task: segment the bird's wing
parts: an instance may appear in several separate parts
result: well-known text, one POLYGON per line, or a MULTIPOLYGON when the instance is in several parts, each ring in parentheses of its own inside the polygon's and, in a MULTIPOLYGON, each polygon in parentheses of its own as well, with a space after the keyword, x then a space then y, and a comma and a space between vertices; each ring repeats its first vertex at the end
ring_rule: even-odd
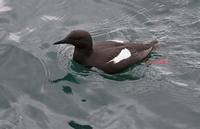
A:
MULTIPOLYGON (((153 47, 151 47, 147 49, 142 51, 136 52, 132 52, 131 55, 128 55, 131 53, 129 53, 126 51, 124 51, 124 55, 125 53, 127 57, 128 58, 122 59, 120 61, 116 59, 114 62, 115 57, 113 60, 114 61, 110 61, 106 63, 102 66, 99 68, 101 69, 107 73, 111 74, 121 72, 121 71, 126 69, 127 68, 131 65, 139 62, 145 59, 151 51, 152 51, 153 47)), ((120 54, 117 56, 121 56, 120 54)))

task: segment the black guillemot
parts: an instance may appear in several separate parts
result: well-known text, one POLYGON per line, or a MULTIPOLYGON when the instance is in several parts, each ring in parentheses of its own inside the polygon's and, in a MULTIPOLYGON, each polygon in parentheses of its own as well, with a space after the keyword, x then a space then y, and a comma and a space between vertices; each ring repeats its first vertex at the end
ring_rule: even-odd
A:
POLYGON ((94 44, 91 36, 90 33, 84 30, 75 30, 70 33, 64 39, 54 43, 54 45, 63 44, 70 44, 75 46, 74 52, 73 55, 73 60, 74 60, 78 63, 90 68, 95 67, 109 74, 113 74, 121 72, 126 69, 130 66, 132 65, 140 62, 147 58, 147 57, 154 48, 158 45, 158 41, 154 40, 148 43, 143 44, 139 43, 122 42, 110 41, 97 42, 94 44))

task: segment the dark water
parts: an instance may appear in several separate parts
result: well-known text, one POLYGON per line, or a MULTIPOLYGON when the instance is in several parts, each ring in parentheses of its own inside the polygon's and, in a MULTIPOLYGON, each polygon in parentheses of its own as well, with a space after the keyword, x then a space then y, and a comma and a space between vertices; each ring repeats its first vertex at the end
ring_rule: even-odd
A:
POLYGON ((0 0, 0 129, 199 129, 200 127, 200 0, 0 0), (157 38, 161 44, 156 53, 169 60, 168 64, 147 65, 143 63, 129 69, 123 73, 111 76, 103 73, 97 70, 89 70, 71 61, 71 56, 73 48, 70 46, 52 46, 52 43, 62 38, 73 29, 87 29, 92 35, 95 41, 114 39, 118 39, 132 41, 144 41, 157 38))

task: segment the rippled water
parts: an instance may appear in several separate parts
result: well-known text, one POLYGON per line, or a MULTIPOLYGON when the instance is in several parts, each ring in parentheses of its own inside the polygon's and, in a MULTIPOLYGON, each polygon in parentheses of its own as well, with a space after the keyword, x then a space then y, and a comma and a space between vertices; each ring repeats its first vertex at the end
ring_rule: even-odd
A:
POLYGON ((200 32, 200 0, 86 0, 42 0, 38 1, 34 0, 0 0, 0 112, 0 129, 200 129, 200 32), (95 69, 89 70, 71 60, 73 48, 69 46, 62 45, 58 46, 52 46, 52 43, 62 38, 73 29, 87 29, 92 35, 95 41, 116 39, 139 42, 157 38, 161 44, 156 54, 168 59, 168 64, 162 64, 146 65, 145 63, 132 67, 125 72, 117 75, 107 75, 95 69))

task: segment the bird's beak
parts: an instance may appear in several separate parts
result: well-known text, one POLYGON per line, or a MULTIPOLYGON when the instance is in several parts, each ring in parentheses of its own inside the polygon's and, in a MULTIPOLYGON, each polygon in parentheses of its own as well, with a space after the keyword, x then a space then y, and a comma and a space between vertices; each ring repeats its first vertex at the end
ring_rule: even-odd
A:
POLYGON ((53 45, 66 44, 67 44, 66 40, 64 39, 59 41, 58 41, 54 43, 53 44, 53 45))

